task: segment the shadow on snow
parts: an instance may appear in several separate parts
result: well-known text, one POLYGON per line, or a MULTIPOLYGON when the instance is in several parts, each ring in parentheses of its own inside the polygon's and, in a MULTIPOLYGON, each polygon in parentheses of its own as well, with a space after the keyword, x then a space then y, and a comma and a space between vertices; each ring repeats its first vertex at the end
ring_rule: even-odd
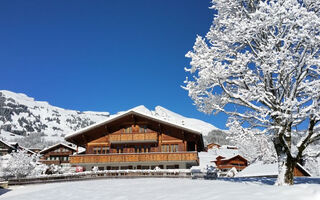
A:
MULTIPOLYGON (((218 180, 228 181, 233 182, 252 182, 264 184, 269 185, 274 185, 276 181, 276 178, 259 177, 251 178, 247 177, 249 178, 218 178, 218 180)), ((300 177, 296 177, 298 178, 294 178, 294 184, 320 184, 320 178, 300 177)))

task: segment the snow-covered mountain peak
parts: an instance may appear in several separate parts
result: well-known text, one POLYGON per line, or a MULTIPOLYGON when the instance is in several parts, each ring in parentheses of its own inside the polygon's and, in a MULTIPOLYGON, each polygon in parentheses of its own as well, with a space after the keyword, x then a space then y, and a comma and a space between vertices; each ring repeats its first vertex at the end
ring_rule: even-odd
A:
POLYGON ((140 113, 144 113, 150 115, 152 115, 151 111, 143 105, 138 105, 140 106, 137 106, 129 110, 135 111, 140 113))
POLYGON ((48 139, 53 140, 63 140, 64 135, 97 122, 104 120, 109 117, 109 112, 95 112, 89 111, 83 112, 72 110, 68 110, 51 105, 47 102, 41 101, 35 101, 33 98, 21 93, 16 93, 5 90, 0 90, 0 137, 8 140, 28 135, 34 133, 40 133, 48 139))
POLYGON ((156 117, 161 119, 167 121, 180 125, 184 126, 188 128, 200 131, 203 135, 207 135, 210 131, 218 129, 216 127, 209 123, 205 122, 204 121, 192 118, 188 118, 176 113, 161 106, 157 106, 153 109, 155 110, 150 110, 143 105, 141 105, 134 108, 130 109, 135 111, 156 117))
MULTIPOLYGON (((83 112, 74 110, 69 110, 50 105, 48 102, 42 101, 37 101, 33 98, 21 93, 16 93, 5 90, 0 90, 0 138, 10 140, 28 135, 34 133, 40 133, 48 139, 51 140, 63 140, 64 136, 80 129, 99 122, 104 121, 110 117, 118 115, 126 111, 124 111, 110 116, 109 112, 99 112, 87 111, 83 112)), ((203 121, 191 118, 188 118, 160 106, 156 106, 153 111, 142 105, 129 109, 137 112, 156 117, 160 119, 190 128, 201 132, 206 135, 211 131, 217 128, 210 124, 203 121)))

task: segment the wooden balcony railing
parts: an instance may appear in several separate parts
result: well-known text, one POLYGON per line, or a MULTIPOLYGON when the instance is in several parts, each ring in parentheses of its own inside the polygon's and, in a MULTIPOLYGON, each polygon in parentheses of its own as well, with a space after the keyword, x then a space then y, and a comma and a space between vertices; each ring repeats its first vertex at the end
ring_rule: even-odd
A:
POLYGON ((248 166, 240 165, 218 165, 217 168, 222 169, 230 169, 234 167, 238 170, 242 170, 248 166))
POLYGON ((40 160, 41 163, 48 165, 54 164, 55 165, 60 165, 61 163, 61 161, 59 160, 40 160))
POLYGON ((157 152, 153 152, 151 153, 137 153, 127 154, 123 153, 117 154, 110 154, 98 155, 94 154, 80 155, 76 155, 70 156, 70 164, 93 163, 114 163, 119 162, 123 163, 130 162, 157 162, 164 161, 162 162, 173 161, 193 161, 199 163, 198 157, 198 153, 196 152, 181 152, 167 153, 157 152))
POLYGON ((132 133, 126 133, 111 135, 109 137, 109 141, 112 143, 124 143, 141 142, 157 142, 157 133, 153 132, 149 133, 136 133, 130 134, 132 133))
POLYGON ((72 154, 72 152, 71 151, 67 152, 55 152, 54 151, 46 153, 47 157, 48 155, 57 156, 68 156, 72 154))

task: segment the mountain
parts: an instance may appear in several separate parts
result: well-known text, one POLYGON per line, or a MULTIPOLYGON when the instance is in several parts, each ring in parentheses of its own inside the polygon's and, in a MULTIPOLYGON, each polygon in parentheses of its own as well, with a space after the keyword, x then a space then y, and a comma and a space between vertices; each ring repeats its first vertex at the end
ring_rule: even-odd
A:
MULTIPOLYGON (((24 94, 4 90, 0 90, 0 138, 7 140, 11 140, 23 137, 33 133, 40 133, 48 140, 63 140, 65 135, 85 127, 104 120, 111 116, 108 112, 96 112, 88 111, 84 112, 65 109, 50 105, 48 102, 38 101, 24 94)), ((187 118, 160 106, 156 106, 154 110, 150 110, 143 106, 139 106, 132 108, 138 110, 165 120, 173 122, 199 131, 206 135, 213 130, 217 130, 217 128, 210 124, 200 120, 191 118, 187 118)), ((114 115, 120 114, 120 112, 114 115)))
POLYGON ((109 112, 83 112, 72 110, 68 110, 50 105, 48 102, 36 101, 32 98, 20 93, 16 93, 4 90, 0 90, 0 137, 9 140, 35 133, 41 133, 47 140, 63 140, 64 135, 103 120, 109 117, 109 112))

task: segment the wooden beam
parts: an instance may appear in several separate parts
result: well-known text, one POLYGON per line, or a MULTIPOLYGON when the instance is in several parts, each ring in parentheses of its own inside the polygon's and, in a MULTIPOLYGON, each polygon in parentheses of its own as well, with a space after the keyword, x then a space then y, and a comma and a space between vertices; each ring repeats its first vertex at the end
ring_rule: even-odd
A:
POLYGON ((88 141, 87 137, 83 134, 81 135, 83 140, 85 144, 89 142, 88 141))
POLYGON ((131 117, 132 116, 134 126, 136 126, 136 118, 132 113, 131 117))

